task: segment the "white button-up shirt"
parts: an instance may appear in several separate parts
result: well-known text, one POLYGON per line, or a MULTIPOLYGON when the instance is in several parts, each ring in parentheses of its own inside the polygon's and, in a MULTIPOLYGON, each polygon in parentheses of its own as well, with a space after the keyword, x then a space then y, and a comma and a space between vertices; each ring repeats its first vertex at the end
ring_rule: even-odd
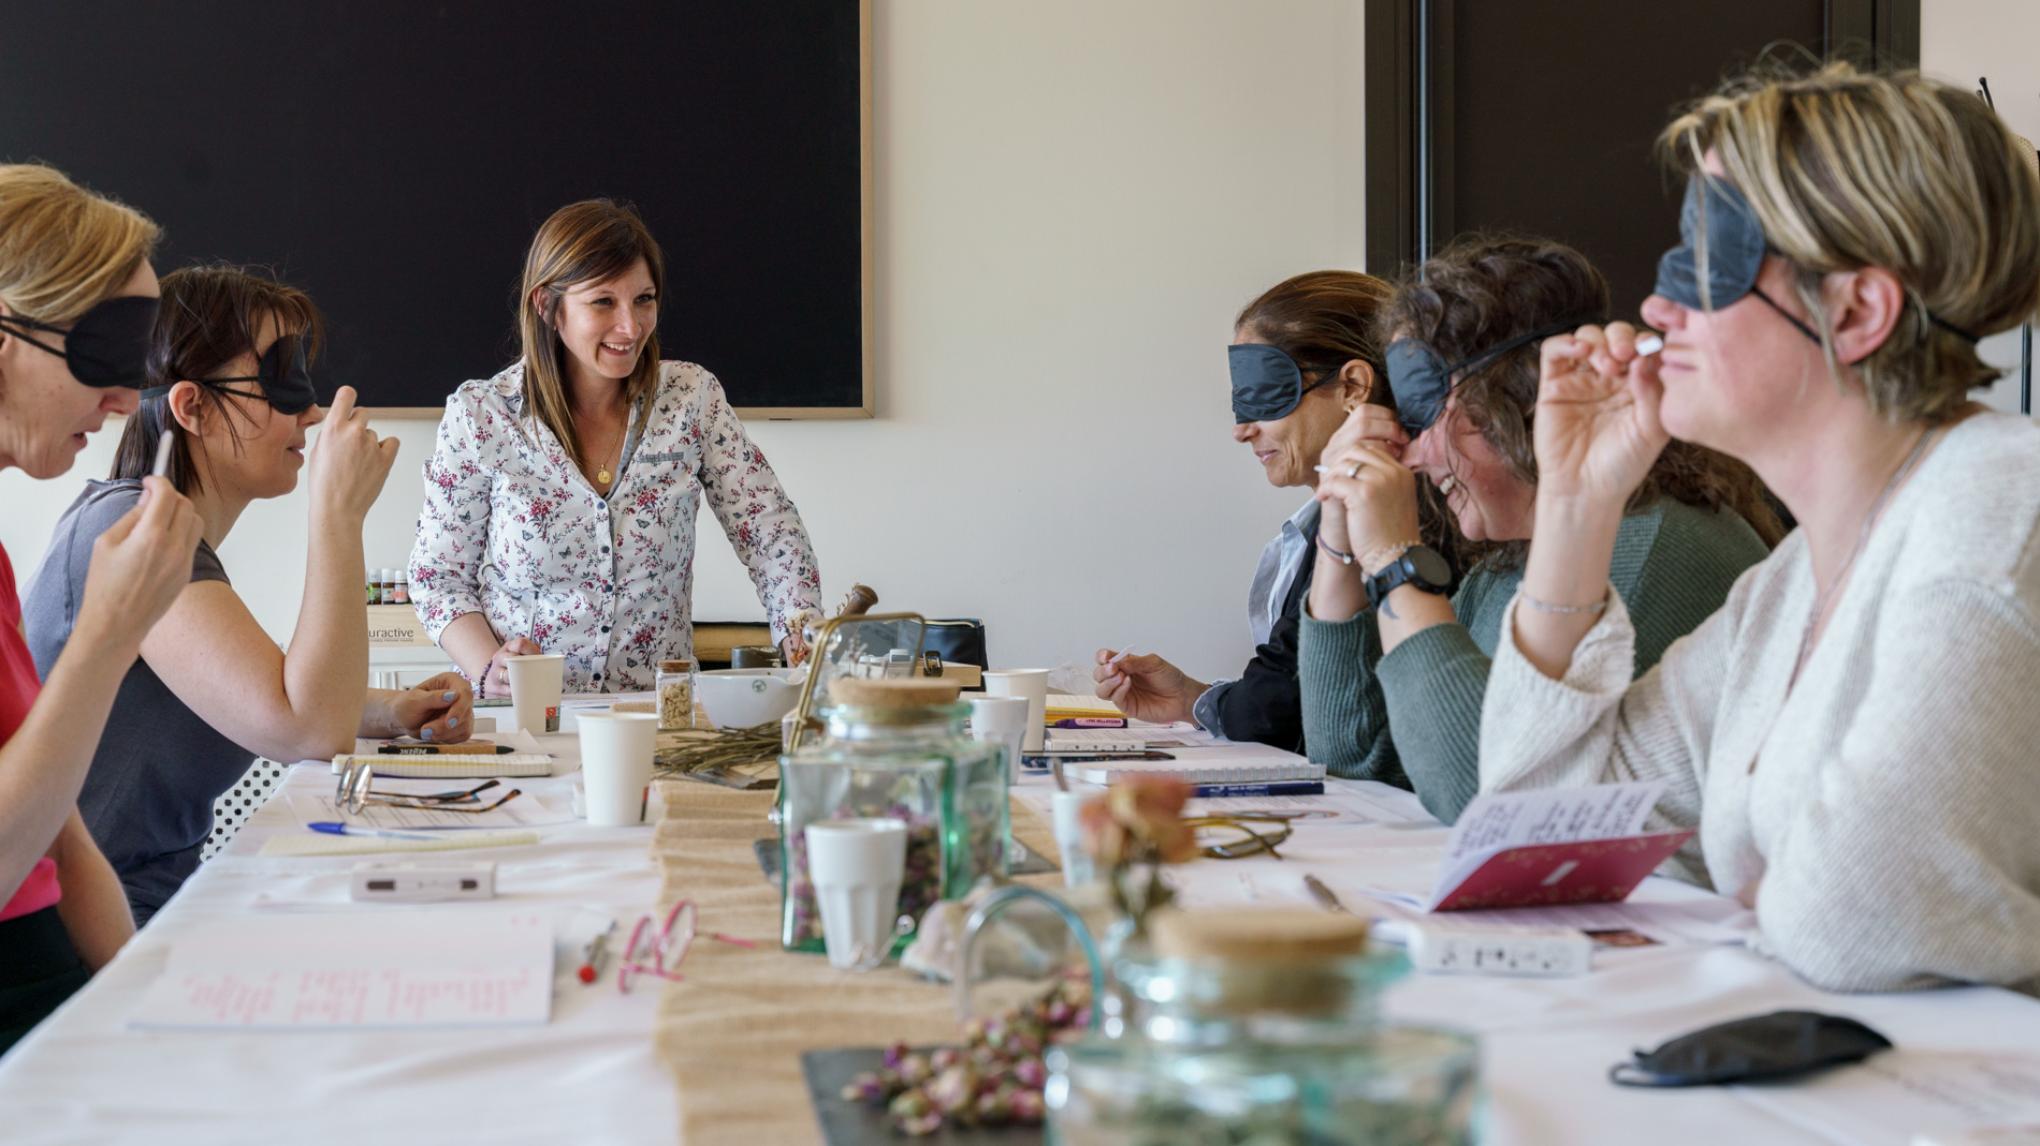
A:
POLYGON ((521 635, 564 657, 568 691, 631 691, 651 688, 658 661, 691 654, 692 565, 697 514, 703 493, 754 583, 778 642, 797 616, 819 606, 818 565, 801 521, 761 451, 749 439, 713 374, 691 363, 664 361, 649 415, 624 445, 622 462, 608 496, 597 494, 549 428, 523 415, 521 362, 490 379, 465 382, 448 400, 433 456, 424 467, 425 495, 409 571, 413 604, 433 641, 460 614, 482 612, 500 641, 521 635))

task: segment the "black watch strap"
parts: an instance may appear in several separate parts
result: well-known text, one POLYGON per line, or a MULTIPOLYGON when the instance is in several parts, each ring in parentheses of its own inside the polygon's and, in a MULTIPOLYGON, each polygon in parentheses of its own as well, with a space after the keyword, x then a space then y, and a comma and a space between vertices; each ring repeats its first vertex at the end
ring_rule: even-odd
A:
POLYGON ((1395 589, 1406 584, 1427 593, 1442 595, 1449 591, 1451 582, 1450 567, 1443 557, 1426 546, 1419 545, 1411 547, 1389 565, 1366 581, 1366 596, 1371 607, 1378 608, 1395 589))

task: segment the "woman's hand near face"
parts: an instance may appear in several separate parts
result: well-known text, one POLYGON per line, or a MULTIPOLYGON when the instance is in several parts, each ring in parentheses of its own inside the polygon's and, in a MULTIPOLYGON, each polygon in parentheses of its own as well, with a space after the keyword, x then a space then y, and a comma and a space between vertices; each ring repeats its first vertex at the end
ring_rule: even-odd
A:
POLYGON ((1656 358, 1636 354, 1637 330, 1619 321, 1604 328, 1586 325, 1572 335, 1553 336, 1542 344, 1540 386, 1534 429, 1540 498, 1579 500, 1595 505, 1622 504, 1642 482, 1669 439, 1658 418, 1662 393, 1656 358))
MULTIPOLYGON (((1328 470, 1350 474, 1353 463, 1348 458, 1351 452, 1364 444, 1374 446, 1399 461, 1408 442, 1407 435, 1392 413, 1379 405, 1361 404, 1349 413, 1345 421, 1328 442, 1318 462, 1328 470)), ((1358 553, 1352 546, 1346 518, 1325 496, 1316 498, 1327 507, 1320 520, 1319 537, 1324 543, 1342 552, 1358 553)), ((1325 488, 1325 479, 1333 474, 1320 474, 1318 490, 1321 496, 1325 488)))
POLYGON ((321 426, 310 462, 310 487, 315 513, 338 514, 341 521, 361 522, 381 491, 395 459, 400 443, 394 438, 379 438, 355 404, 357 395, 351 387, 340 387, 321 426))
POLYGON ((194 556, 203 525, 192 503, 161 477, 144 477, 144 493, 139 503, 96 538, 73 640, 83 635, 88 646, 94 638, 115 641, 130 661, 144 637, 190 583, 194 556))
MULTIPOLYGON (((1324 463, 1328 471, 1321 475, 1315 497, 1324 507, 1321 531, 1338 518, 1349 547, 1344 550, 1356 558, 1355 570, 1361 568, 1371 553, 1388 547, 1417 543, 1420 539, 1415 475, 1385 443, 1370 440, 1327 450, 1324 463)), ((1362 571, 1369 574, 1377 571, 1369 568, 1362 571)))

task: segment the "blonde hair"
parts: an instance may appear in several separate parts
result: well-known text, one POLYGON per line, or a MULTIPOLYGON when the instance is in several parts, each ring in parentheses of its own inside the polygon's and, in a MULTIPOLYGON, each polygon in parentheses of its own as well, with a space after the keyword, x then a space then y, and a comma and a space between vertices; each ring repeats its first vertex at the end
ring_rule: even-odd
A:
POLYGON ((119 290, 151 254, 160 234, 157 225, 136 210, 83 188, 53 168, 38 164, 0 165, 0 302, 12 312, 43 323, 70 323, 119 290))
MULTIPOLYGON (((523 366, 522 392, 525 414, 550 429, 579 469, 587 462, 574 430, 566 382, 566 350, 554 324, 565 291, 576 284, 612 278, 644 260, 656 297, 663 301, 663 255, 634 207, 606 199, 575 202, 559 209, 540 226, 528 251, 518 303, 523 366)), ((625 384, 627 435, 631 412, 641 421, 656 389, 661 359, 656 329, 648 332, 636 366, 625 384)))
MULTIPOLYGON (((1838 62, 1810 74, 1783 76, 1767 69, 1732 81, 1672 121, 1658 142, 1672 167, 1697 174, 1707 151, 1714 151, 1728 180, 1749 200, 1770 246, 1800 271, 1797 293, 1813 318, 1833 377, 1842 377, 1819 287, 1824 274, 1878 266, 1894 274, 1904 286, 1911 313, 1878 348, 1856 365, 1872 410, 1891 420, 1945 421, 1967 402, 1969 390, 1993 382, 2001 372, 1981 361, 1975 339, 2026 322, 2040 305, 2040 180, 2007 127, 1978 97, 1912 72, 1868 73, 1838 62)), ((1703 283, 1707 253, 1704 232, 1698 241, 1703 283)))

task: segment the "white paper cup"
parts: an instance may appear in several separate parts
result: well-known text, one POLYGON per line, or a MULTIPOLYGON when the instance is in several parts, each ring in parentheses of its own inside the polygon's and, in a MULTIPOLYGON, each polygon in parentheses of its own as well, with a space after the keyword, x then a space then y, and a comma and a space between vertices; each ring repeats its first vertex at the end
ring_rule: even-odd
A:
POLYGON ((1058 790, 1052 794, 1052 825, 1062 867, 1065 886, 1073 888, 1089 884, 1096 879, 1095 861, 1085 848, 1079 810, 1084 801, 1104 791, 1096 787, 1083 787, 1066 791, 1058 790))
POLYGON ((894 818, 819 820, 804 829, 809 876, 818 902, 829 963, 838 969, 863 970, 878 966, 889 953, 895 938, 906 845, 906 823, 894 818))
POLYGON ((1002 744, 1006 750, 1006 780, 1009 786, 1017 780, 1020 773, 1020 755, 1033 706, 1027 698, 1014 696, 983 696, 971 698, 971 734, 976 741, 1002 744))
POLYGON ((1045 716, 1048 687, 1049 670, 1043 669, 985 671, 983 677, 986 694, 993 696, 1025 697, 1029 702, 1030 714, 1028 726, 1023 743, 1023 752, 1041 752, 1045 741, 1045 716))
POLYGON ((588 823, 600 826, 636 825, 645 821, 646 789, 652 780, 658 716, 654 713, 589 710, 577 714, 588 823))
POLYGON ((560 654, 529 654, 506 657, 505 661, 512 697, 512 709, 517 727, 535 734, 557 732, 560 727, 560 706, 563 684, 564 656, 560 654))

